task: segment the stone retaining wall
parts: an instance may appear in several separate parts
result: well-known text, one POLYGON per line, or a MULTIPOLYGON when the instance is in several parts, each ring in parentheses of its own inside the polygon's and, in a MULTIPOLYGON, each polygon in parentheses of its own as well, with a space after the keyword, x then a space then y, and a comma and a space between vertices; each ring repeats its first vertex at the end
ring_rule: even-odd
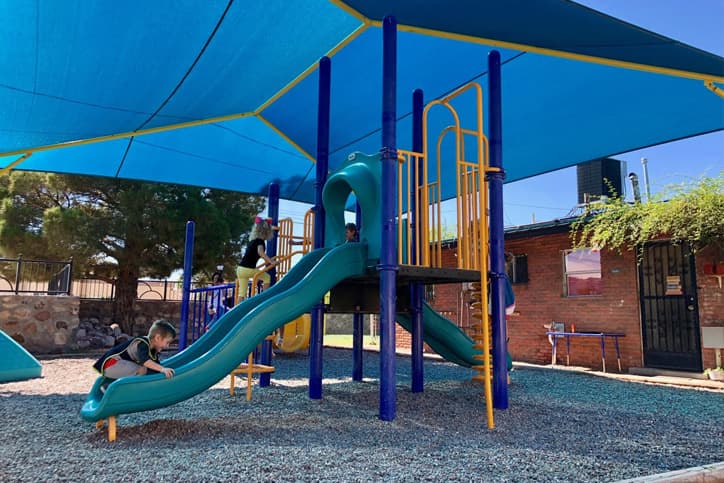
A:
MULTIPOLYGON (((131 335, 135 336, 140 335, 145 335, 153 322, 158 319, 165 319, 170 321, 175 327, 179 328, 181 301, 141 300, 135 301, 135 311, 133 331, 131 335)), ((102 325, 107 327, 116 322, 113 312, 113 302, 106 300, 85 300, 81 300, 79 316, 81 320, 92 319, 96 319, 102 325)))
POLYGON ((74 344, 74 335, 79 325, 79 316, 80 298, 71 296, 0 295, 0 328, 30 352, 34 354, 46 354, 69 352, 74 344))
MULTIPOLYGON (((114 320, 112 301, 90 300, 82 300, 78 297, 67 296, 13 295, 0 295, 0 328, 30 352, 35 355, 70 353, 87 350, 108 348, 125 339, 129 336, 121 332, 114 320)), ((132 335, 145 335, 153 321, 161 318, 169 320, 178 328, 180 321, 180 301, 138 300, 136 304, 135 322, 132 335)))

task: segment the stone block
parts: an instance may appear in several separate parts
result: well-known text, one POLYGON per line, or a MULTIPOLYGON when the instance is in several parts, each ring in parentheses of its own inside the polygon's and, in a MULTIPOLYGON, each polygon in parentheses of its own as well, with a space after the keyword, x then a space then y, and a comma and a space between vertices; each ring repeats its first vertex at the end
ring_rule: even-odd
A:
POLYGON ((54 334, 54 344, 57 346, 66 346, 68 342, 68 335, 67 331, 59 331, 54 334))
POLYGON ((50 312, 46 310, 42 310, 42 311, 37 312, 34 317, 36 320, 40 321, 44 321, 48 320, 51 316, 50 312))

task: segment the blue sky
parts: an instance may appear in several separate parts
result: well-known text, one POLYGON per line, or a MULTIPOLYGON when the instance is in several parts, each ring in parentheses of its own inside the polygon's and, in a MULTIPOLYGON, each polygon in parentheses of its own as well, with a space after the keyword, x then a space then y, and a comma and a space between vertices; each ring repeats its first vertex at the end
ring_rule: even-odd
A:
MULTIPOLYGON (((618 18, 720 56, 724 56, 724 0, 577 0, 582 4, 618 18)), ((703 175, 716 177, 724 168, 724 132, 719 132, 614 156, 618 160, 627 161, 627 172, 634 172, 638 175, 643 193, 643 179, 641 158, 647 158, 651 193, 655 193, 667 185, 695 179, 703 175)), ((576 167, 565 169, 517 182, 506 184, 504 190, 505 226, 527 224, 534 218, 537 222, 563 217, 577 204, 576 167)), ((628 198, 632 197, 628 182, 626 188, 628 198)))
MULTIPOLYGON (((720 56, 724 56, 724 0, 577 0, 582 4, 626 21, 720 56)), ((724 168, 724 131, 613 156, 627 162, 627 172, 635 172, 639 177, 643 193, 643 178, 641 158, 647 158, 651 193, 655 193, 667 185, 697 178, 703 175, 716 177, 724 168)), ((573 167, 505 185, 504 192, 505 214, 504 219, 506 226, 519 225, 565 217, 577 204, 576 171, 573 167)), ((291 217, 300 230, 304 214, 310 206, 297 203, 282 202, 280 209, 280 218, 291 217)), ((455 226, 454 211, 447 209, 443 215, 446 225, 455 226)), ((630 188, 626 179, 627 197, 631 198, 630 188)))

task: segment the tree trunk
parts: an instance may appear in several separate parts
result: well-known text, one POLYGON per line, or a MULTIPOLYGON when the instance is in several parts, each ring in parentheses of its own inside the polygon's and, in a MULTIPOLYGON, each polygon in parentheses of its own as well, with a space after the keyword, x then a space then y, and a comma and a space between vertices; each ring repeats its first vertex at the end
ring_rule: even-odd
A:
POLYGON ((141 334, 133 334, 133 328, 135 316, 135 302, 137 295, 137 290, 139 274, 139 268, 137 264, 126 260, 119 260, 119 271, 116 286, 116 291, 114 303, 114 312, 116 321, 120 326, 123 332, 130 335, 143 335, 141 334))

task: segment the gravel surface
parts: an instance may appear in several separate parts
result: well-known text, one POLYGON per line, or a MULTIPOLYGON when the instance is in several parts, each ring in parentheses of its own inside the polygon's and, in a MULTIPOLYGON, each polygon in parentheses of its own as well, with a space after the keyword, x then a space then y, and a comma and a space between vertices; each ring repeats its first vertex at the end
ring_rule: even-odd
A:
POLYGON ((271 387, 254 389, 252 401, 247 403, 243 384, 235 397, 228 395, 228 377, 195 398, 164 409, 119 416, 117 442, 107 443, 106 434, 80 418, 79 411, 95 378, 90 357, 43 360, 43 379, 0 384, 0 481, 236 481, 356 481, 389 480, 549 482, 612 481, 724 461, 724 393, 630 383, 564 371, 525 368, 514 370, 509 388, 510 410, 495 412, 496 430, 487 430, 481 386, 470 382, 471 371, 448 363, 425 361, 425 393, 410 393, 410 359, 398 357, 397 417, 392 423, 378 420, 378 355, 365 352, 365 382, 351 382, 352 356, 348 350, 325 349, 323 400, 310 400, 307 395, 308 358, 296 354, 275 357, 271 387))

